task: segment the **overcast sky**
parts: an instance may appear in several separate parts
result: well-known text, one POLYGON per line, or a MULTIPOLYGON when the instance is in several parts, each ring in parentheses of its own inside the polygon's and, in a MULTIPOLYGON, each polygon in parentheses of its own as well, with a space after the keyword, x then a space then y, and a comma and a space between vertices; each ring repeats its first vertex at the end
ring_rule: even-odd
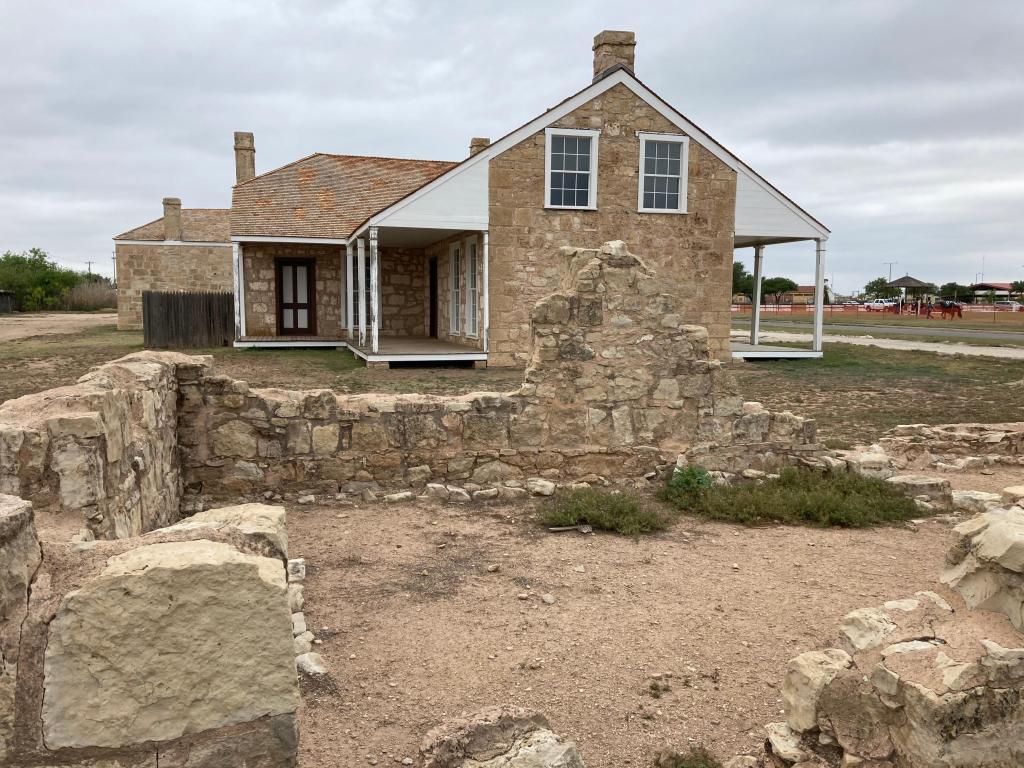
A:
MULTIPOLYGON (((499 137, 590 82, 592 36, 603 28, 637 32, 637 73, 649 86, 830 227, 828 273, 845 293, 892 269, 927 280, 972 282, 983 267, 986 280, 1024 279, 1024 252, 1019 235, 1024 209, 1024 1, 996 0, 763 0, 703 2, 412 2, 404 0, 290 1, 60 2, 0 0, 0 251, 41 247, 62 263, 111 273, 112 235, 159 217, 162 196, 181 196, 185 207, 228 207, 233 180, 232 131, 255 131, 258 173, 317 151, 461 160, 472 136, 499 137)), ((768 247, 765 272, 812 282, 813 244, 768 247)), ((749 265, 751 250, 736 251, 749 265)))

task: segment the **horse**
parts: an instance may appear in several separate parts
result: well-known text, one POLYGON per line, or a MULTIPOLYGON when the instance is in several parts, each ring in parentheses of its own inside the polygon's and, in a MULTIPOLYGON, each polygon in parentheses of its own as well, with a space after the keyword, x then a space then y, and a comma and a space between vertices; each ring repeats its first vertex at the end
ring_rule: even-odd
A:
POLYGON ((944 321, 946 319, 963 318, 962 307, 958 302, 952 301, 941 301, 937 303, 941 313, 941 317, 944 321))

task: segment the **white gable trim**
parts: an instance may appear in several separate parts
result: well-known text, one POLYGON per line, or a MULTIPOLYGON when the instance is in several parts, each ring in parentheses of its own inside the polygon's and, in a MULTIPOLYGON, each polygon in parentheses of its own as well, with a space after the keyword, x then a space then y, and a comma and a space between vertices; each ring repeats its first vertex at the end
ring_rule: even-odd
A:
POLYGON ((114 239, 114 244, 135 245, 183 246, 214 247, 230 247, 233 245, 229 242, 215 242, 193 241, 169 240, 140 240, 114 239))
POLYGON ((822 239, 827 238, 829 232, 731 153, 651 91, 626 70, 620 69, 589 86, 461 163, 404 198, 370 217, 347 241, 352 242, 371 226, 376 226, 384 219, 479 163, 488 161, 569 114, 614 86, 622 84, 734 171, 744 170, 761 186, 784 206, 791 210, 822 234, 822 239))

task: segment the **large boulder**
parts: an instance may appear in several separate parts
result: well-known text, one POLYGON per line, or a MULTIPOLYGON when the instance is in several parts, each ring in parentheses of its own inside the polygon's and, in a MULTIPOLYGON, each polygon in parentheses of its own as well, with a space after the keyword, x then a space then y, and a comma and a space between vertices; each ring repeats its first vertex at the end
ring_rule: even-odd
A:
POLYGON ((817 700, 822 689, 841 671, 848 668, 852 663, 852 659, 848 653, 839 649, 827 649, 823 651, 810 651, 799 655, 789 662, 781 691, 788 724, 793 731, 802 732, 815 728, 817 724, 817 700))
POLYGON ((1006 614, 1017 629, 1024 630, 1024 509, 1014 508, 990 510, 957 526, 954 530, 957 538, 947 554, 946 563, 941 579, 960 594, 969 608, 996 611, 1006 614))
POLYGON ((189 538, 194 538, 198 535, 211 535, 215 532, 232 543, 237 542, 247 551, 287 561, 287 539, 286 512, 284 507, 253 503, 246 504, 215 508, 197 513, 174 525, 154 531, 152 536, 164 538, 170 535, 188 534, 189 538))
POLYGON ((0 494, 0 764, 4 764, 9 745, 13 735, 15 712, 15 692, 22 626, 28 610, 30 586, 41 562, 41 550, 36 536, 32 505, 21 498, 0 494))
POLYGON ((545 716, 538 712, 511 706, 489 708, 473 715, 456 718, 428 732, 420 750, 422 768, 586 768, 574 744, 563 740, 551 731, 545 716))
POLYGON ((227 543, 202 540, 149 544, 113 556, 99 575, 63 597, 49 626, 44 665, 44 690, 41 714, 43 737, 47 748, 119 747, 169 740, 218 728, 295 713, 298 697, 284 568, 280 560, 242 552, 227 543))

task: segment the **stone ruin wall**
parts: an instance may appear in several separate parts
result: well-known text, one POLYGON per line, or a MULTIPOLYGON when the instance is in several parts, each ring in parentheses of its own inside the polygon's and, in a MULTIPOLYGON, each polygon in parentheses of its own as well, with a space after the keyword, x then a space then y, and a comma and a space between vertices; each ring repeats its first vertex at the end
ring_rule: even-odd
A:
POLYGON ((597 475, 624 481, 675 465, 680 456, 714 470, 738 471, 750 467, 769 467, 822 453, 814 438, 814 422, 742 402, 731 376, 710 354, 706 329, 685 324, 651 269, 617 242, 596 250, 564 249, 567 268, 559 291, 537 303, 532 313, 533 351, 522 387, 511 393, 476 393, 455 397, 416 395, 337 395, 327 390, 305 392, 249 389, 246 384, 208 372, 181 384, 179 435, 186 491, 214 498, 289 488, 336 492, 368 485, 402 489, 431 482, 516 487, 535 475, 562 482, 597 475))
POLYGON ((30 502, 0 494, 0 765, 16 768, 54 768, 61 765, 100 768, 223 768, 228 765, 280 768, 294 765, 298 741, 296 711, 299 699, 287 581, 284 509, 253 505, 208 511, 184 523, 133 538, 73 544, 38 538, 30 502))
POLYGON ((179 354, 150 352, 127 356, 83 377, 76 385, 54 389, 5 402, 0 407, 0 492, 30 500, 38 511, 77 515, 97 538, 125 538, 172 523, 180 517, 181 467, 177 442, 179 387, 202 368, 198 361, 179 354))
POLYGON ((79 515, 97 539, 132 537, 176 521, 184 508, 193 512, 209 501, 290 489, 329 492, 372 487, 402 489, 432 482, 520 488, 530 476, 566 483, 596 474, 614 480, 635 480, 652 471, 666 471, 680 461, 729 472, 821 457, 812 421, 742 402, 731 376, 709 352, 706 329, 685 324, 651 268, 617 241, 596 249, 562 249, 564 272, 560 289, 533 307, 533 353, 521 388, 510 393, 476 393, 454 397, 415 395, 337 395, 328 390, 302 392, 249 388, 246 383, 215 375, 209 359, 164 352, 137 353, 103 366, 74 385, 12 400, 0 406, 0 491, 31 500, 37 511, 79 515))

